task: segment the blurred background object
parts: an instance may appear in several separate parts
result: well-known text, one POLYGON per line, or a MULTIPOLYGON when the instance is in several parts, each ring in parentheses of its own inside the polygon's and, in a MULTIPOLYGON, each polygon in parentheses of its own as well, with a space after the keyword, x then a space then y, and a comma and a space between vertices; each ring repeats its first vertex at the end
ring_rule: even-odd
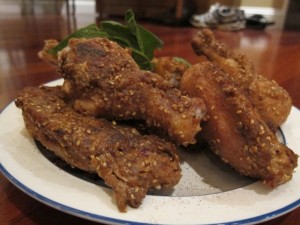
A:
POLYGON ((50 1, 40 0, 22 0, 21 3, 21 13, 22 15, 29 14, 33 14, 36 12, 34 11, 39 11, 42 13, 49 14, 53 13, 60 14, 64 3, 66 4, 67 15, 68 13, 69 15, 70 11, 70 5, 72 6, 71 8, 72 12, 71 12, 73 15, 75 12, 75 0, 54 0, 50 1))
POLYGON ((289 0, 289 3, 288 8, 286 13, 285 26, 286 29, 295 29, 299 30, 300 28, 300 1, 298 0, 289 0))
MULTIPOLYGON (((238 7, 245 12, 246 18, 258 14, 264 16, 269 21, 273 21, 274 25, 273 28, 278 29, 282 29, 286 27, 290 27, 290 23, 297 24, 300 26, 300 20, 291 19, 297 15, 300 16, 300 2, 296 0, 235 0, 167 0, 163 1, 155 0, 150 1, 134 0, 125 1, 117 0, 96 0, 96 11, 105 18, 112 16, 122 16, 127 8, 132 8, 138 17, 146 19, 150 19, 158 21, 162 15, 166 19, 160 21, 175 24, 186 24, 187 19, 193 14, 201 14, 207 12, 212 4, 219 3, 222 5, 238 7), (169 18, 174 18, 173 23, 169 21, 169 18)), ((292 25, 295 29, 297 25, 292 25)))
POLYGON ((300 29, 300 1, 296 0, 212 0, 166 0, 162 1, 158 0, 147 1, 141 0, 57 0, 0 0, 0 14, 3 15, 18 11, 23 15, 32 15, 56 13, 71 16, 75 14, 77 9, 80 13, 84 13, 92 15, 95 14, 98 20, 116 17, 122 17, 128 8, 132 8, 137 18, 163 24, 174 25, 189 25, 188 19, 194 14, 200 14, 208 12, 210 6, 218 2, 221 5, 237 7, 244 11, 247 18, 257 14, 262 16, 268 21, 273 21, 275 25, 269 26, 275 29, 300 29))
POLYGON ((244 11, 239 8, 240 7, 233 6, 221 5, 220 3, 216 3, 212 5, 211 5, 208 11, 204 13, 200 14, 193 14, 190 18, 190 23, 194 26, 199 28, 203 28, 218 29, 226 31, 236 31, 241 30, 246 28, 246 19, 244 11))

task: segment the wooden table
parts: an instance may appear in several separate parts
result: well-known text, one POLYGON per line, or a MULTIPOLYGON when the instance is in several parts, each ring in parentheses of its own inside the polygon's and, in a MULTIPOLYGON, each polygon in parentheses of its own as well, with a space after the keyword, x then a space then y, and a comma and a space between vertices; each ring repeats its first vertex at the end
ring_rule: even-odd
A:
MULTIPOLYGON (((60 39, 68 33, 68 19, 58 15, 36 16, 15 16, 1 17, 0 23, 0 111, 4 109, 7 104, 14 100, 20 90, 26 86, 35 86, 61 77, 55 69, 38 59, 37 53, 42 47, 44 39, 54 38, 60 39)), ((278 31, 269 30, 265 31, 245 30, 236 33, 215 31, 216 36, 230 46, 248 55, 253 61, 258 72, 270 78, 275 80, 289 92, 296 107, 300 108, 300 32, 278 31)), ((20 225, 55 224, 97 224, 64 213, 47 206, 31 198, 19 190, 0 173, 0 221, 1 225, 16 224, 20 225)), ((186 28, 160 26, 151 24, 144 25, 164 40, 166 46, 160 51, 156 52, 156 56, 170 55, 183 57, 195 64, 198 59, 194 54, 189 43, 193 35, 197 34, 197 29, 192 27, 186 28)), ((299 223, 300 217, 300 207, 293 211, 280 217, 264 223, 266 225, 276 224, 285 225, 299 223)), ((93 17, 77 17, 77 25, 86 24, 93 21, 93 17)))

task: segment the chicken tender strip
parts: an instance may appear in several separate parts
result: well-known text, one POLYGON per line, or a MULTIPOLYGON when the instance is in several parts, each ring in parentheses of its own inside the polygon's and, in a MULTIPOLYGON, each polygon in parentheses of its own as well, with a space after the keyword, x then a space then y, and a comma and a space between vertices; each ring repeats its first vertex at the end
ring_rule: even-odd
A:
POLYGON ((107 185, 111 187, 118 207, 121 212, 125 212, 127 204, 133 207, 139 207, 148 190, 154 188, 158 189, 162 187, 171 187, 177 184, 181 176, 181 171, 178 156, 174 145, 159 138, 151 135, 145 136, 140 135, 136 129, 120 126, 102 119, 96 119, 93 117, 84 116, 76 112, 61 99, 61 89, 58 87, 47 87, 36 88, 33 87, 24 89, 20 96, 16 100, 16 106, 22 109, 24 119, 26 127, 32 137, 39 141, 47 148, 72 166, 91 172, 95 172, 104 180, 107 185))
POLYGON ((290 112, 292 106, 292 102, 288 92, 278 85, 274 80, 270 80, 256 73, 253 64, 245 55, 239 54, 233 51, 224 44, 217 41, 211 31, 207 29, 203 29, 193 39, 191 43, 195 53, 199 55, 204 54, 211 61, 218 65, 224 71, 233 78, 237 85, 241 87, 248 96, 254 106, 260 114, 263 120, 273 129, 278 128, 287 118, 290 112))
POLYGON ((207 106, 207 116, 206 121, 202 123, 203 130, 200 134, 204 140, 208 142, 212 150, 241 174, 262 180, 270 186, 275 187, 290 180, 294 169, 297 165, 297 160, 298 156, 286 146, 280 143, 274 133, 272 132, 244 94, 235 84, 229 76, 220 69, 209 62, 194 65, 186 71, 181 81, 181 89, 190 95, 203 98, 207 106))
POLYGON ((146 71, 140 70, 128 51, 117 44, 104 38, 94 38, 92 39, 71 39, 67 47, 59 53, 59 69, 65 79, 63 90, 72 100, 75 109, 84 114, 120 120, 138 119, 146 121, 148 126, 154 126, 163 129, 173 141, 180 145, 188 145, 196 142, 195 136, 200 129, 200 121, 205 116, 206 109, 202 99, 198 98, 191 98, 181 93, 178 89, 174 89, 170 84, 157 74, 146 71))

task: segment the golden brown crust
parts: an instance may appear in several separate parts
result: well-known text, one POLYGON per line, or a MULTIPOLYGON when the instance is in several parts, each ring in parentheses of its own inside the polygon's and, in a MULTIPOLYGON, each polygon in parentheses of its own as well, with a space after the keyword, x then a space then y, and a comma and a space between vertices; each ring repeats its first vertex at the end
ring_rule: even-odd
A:
POLYGON ((291 99, 288 93, 274 81, 272 81, 256 73, 253 63, 244 55, 235 52, 222 43, 218 42, 211 31, 207 29, 203 29, 193 39, 191 43, 196 54, 200 55, 204 55, 211 61, 217 65, 230 76, 231 76, 236 84, 241 87, 248 96, 254 106, 260 114, 265 122, 272 128, 278 128, 287 118, 290 112, 292 105, 291 99))
POLYGON ((105 183, 112 188, 118 207, 120 211, 125 211, 127 205, 138 208, 149 189, 174 186, 179 180, 181 176, 178 156, 174 145, 159 138, 151 135, 145 136, 140 135, 137 130, 130 127, 119 126, 105 120, 84 116, 75 112, 71 107, 65 104, 61 97, 60 87, 52 88, 25 88, 15 103, 22 111, 26 127, 31 135, 45 146, 71 165, 90 172, 95 172, 104 179, 105 183))
POLYGON ((180 88, 190 95, 203 98, 207 106, 207 116, 206 121, 202 124, 203 130, 200 134, 210 145, 214 152, 233 167, 239 172, 244 175, 260 179, 273 187, 277 186, 291 179, 294 168, 297 166, 297 160, 298 156, 286 146, 280 143, 253 106, 247 97, 240 88, 238 88, 231 78, 220 69, 209 62, 205 62, 193 66, 187 70, 182 79, 180 88))

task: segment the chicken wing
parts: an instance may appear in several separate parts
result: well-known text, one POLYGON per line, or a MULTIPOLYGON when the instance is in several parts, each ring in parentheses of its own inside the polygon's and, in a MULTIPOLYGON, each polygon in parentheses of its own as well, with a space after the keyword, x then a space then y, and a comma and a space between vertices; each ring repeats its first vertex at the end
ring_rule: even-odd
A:
POLYGON ((58 57, 59 69, 65 79, 63 87, 63 90, 73 102, 74 108, 78 111, 84 114, 122 120, 135 119, 141 119, 146 121, 149 126, 153 126, 161 128, 166 131, 171 139, 178 144, 185 145, 196 142, 195 135, 200 129, 200 122, 205 114, 206 109, 202 99, 198 98, 191 98, 181 93, 178 89, 174 89, 170 84, 157 74, 147 71, 140 70, 128 51, 115 43, 106 39, 100 38, 94 38, 90 39, 71 39, 67 47, 60 52, 58 57))
POLYGON ((62 93, 60 88, 56 87, 48 88, 44 87, 40 88, 26 88, 15 102, 17 106, 22 109, 24 121, 27 129, 32 136, 43 144, 48 149, 73 166, 89 172, 96 172, 104 180, 106 184, 112 188, 117 205, 120 211, 125 211, 127 205, 138 208, 149 189, 174 186, 179 180, 181 176, 181 171, 178 156, 174 145, 159 138, 151 135, 145 136, 140 135, 136 129, 120 126, 102 119, 98 119, 81 115, 76 112, 61 99, 62 93))
POLYGON ((204 63, 194 65, 186 71, 181 80, 181 89, 191 96, 195 96, 203 98, 207 106, 207 116, 206 120, 202 125, 203 129, 200 134, 204 140, 208 142, 212 150, 239 172, 244 175, 260 179, 269 185, 275 187, 289 180, 292 176, 293 171, 297 164, 297 155, 286 146, 280 143, 275 135, 269 128, 261 117, 256 111, 247 97, 243 92, 232 80, 229 76, 216 66, 209 62, 202 62, 204 63))
POLYGON ((291 99, 288 93, 274 81, 272 81, 256 73, 252 62, 244 55, 236 53, 223 44, 218 42, 211 31, 207 29, 203 29, 193 39, 191 43, 195 53, 199 55, 204 54, 211 61, 215 63, 219 66, 234 79, 238 86, 240 86, 249 97, 253 105, 257 110, 265 122, 272 128, 277 128, 285 121, 289 114, 291 109, 292 103, 291 99))

